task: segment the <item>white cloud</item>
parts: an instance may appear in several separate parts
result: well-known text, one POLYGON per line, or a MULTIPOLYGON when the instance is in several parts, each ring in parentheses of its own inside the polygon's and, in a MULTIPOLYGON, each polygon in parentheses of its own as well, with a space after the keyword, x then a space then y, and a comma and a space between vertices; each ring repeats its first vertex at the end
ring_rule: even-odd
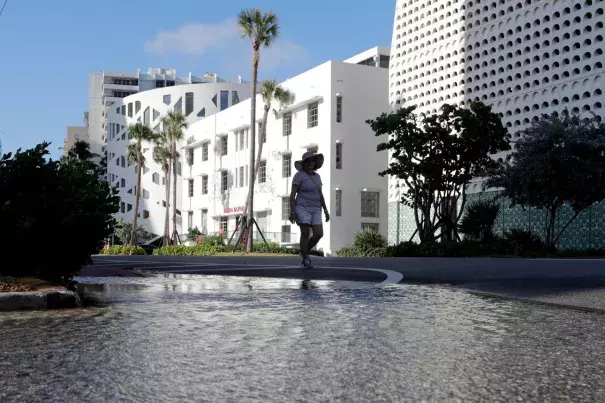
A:
MULTIPOLYGON (((227 66, 250 64, 251 44, 248 39, 242 39, 235 19, 228 19, 222 22, 213 24, 195 23, 185 24, 173 31, 165 31, 158 33, 154 39, 145 42, 144 47, 145 51, 162 55, 172 53, 190 55, 204 55, 211 51, 219 54, 223 62, 227 66)), ((261 50, 261 56, 260 71, 272 71, 281 66, 304 63, 309 56, 307 51, 301 46, 290 41, 278 40, 270 48, 261 50)))

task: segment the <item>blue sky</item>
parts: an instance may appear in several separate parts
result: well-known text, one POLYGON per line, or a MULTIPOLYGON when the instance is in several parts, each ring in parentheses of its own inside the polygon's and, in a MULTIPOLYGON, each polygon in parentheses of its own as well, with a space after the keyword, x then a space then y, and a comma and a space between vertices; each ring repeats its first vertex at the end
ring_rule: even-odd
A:
POLYGON ((235 17, 242 8, 257 7, 265 11, 272 10, 278 15, 282 28, 281 38, 261 62, 260 78, 286 79, 330 59, 341 60, 377 45, 390 46, 395 0, 381 0, 373 3, 345 0, 306 0, 302 2, 269 0, 247 1, 224 0, 220 1, 176 0, 169 2, 157 0, 108 0, 101 2, 86 0, 9 0, 0 20, 0 133, 4 153, 19 148, 29 148, 42 141, 52 141, 53 157, 61 154, 55 149, 63 144, 66 126, 83 124, 83 112, 87 110, 88 76, 89 71, 146 69, 150 67, 176 68, 178 75, 214 73, 230 78, 250 78, 250 45, 237 37, 234 27, 235 17))

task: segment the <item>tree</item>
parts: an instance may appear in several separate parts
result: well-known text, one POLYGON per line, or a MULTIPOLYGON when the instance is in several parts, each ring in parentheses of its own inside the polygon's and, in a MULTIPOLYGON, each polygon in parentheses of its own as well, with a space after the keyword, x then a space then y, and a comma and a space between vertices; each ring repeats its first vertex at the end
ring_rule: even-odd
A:
MULTIPOLYGON (((253 58, 252 63, 251 117, 250 140, 250 167, 255 167, 255 145, 256 123, 256 104, 257 82, 258 69, 260 58, 260 47, 269 47, 279 36, 280 31, 277 16, 272 12, 263 13, 258 9, 247 9, 240 12, 238 16, 238 22, 241 32, 242 38, 247 37, 252 41, 253 58)), ((254 185, 254 180, 255 170, 251 168, 250 172, 249 191, 247 203, 248 207, 248 218, 247 222, 251 224, 253 217, 254 185)), ((253 248, 253 226, 249 224, 248 229, 247 243, 246 252, 252 252, 253 248)))
POLYGON ((376 119, 366 120, 377 136, 388 135, 389 139, 377 146, 377 152, 388 150, 392 153, 390 165, 387 169, 379 173, 380 176, 389 175, 400 178, 406 185, 400 202, 413 210, 417 233, 422 244, 450 234, 458 241, 457 224, 465 208, 466 200, 466 188, 471 179, 481 176, 498 164, 489 155, 502 151, 509 150, 509 136, 498 115, 492 112, 490 107, 478 102, 472 102, 468 110, 444 103, 440 114, 416 116, 414 112, 417 106, 404 107, 391 114, 384 113, 376 119), (436 236, 438 229, 442 229, 441 234, 436 236), (460 212, 455 211, 460 203, 460 212))
POLYGON ((141 192, 141 181, 142 171, 144 167, 145 159, 143 152, 143 143, 153 141, 155 137, 154 132, 147 126, 139 122, 133 125, 128 125, 128 137, 133 141, 128 145, 127 154, 127 158, 130 163, 136 163, 137 171, 136 197, 133 224, 132 233, 130 239, 132 245, 135 245, 137 241, 136 231, 138 218, 141 192))
POLYGON ((58 161, 49 159, 48 143, 42 143, 31 149, 6 155, 0 159, 0 220, 2 231, 0 238, 0 255, 2 259, 0 274, 20 277, 35 276, 61 284, 70 285, 72 277, 86 264, 90 262, 90 257, 101 250, 104 242, 113 232, 114 216, 119 210, 118 190, 110 187, 108 183, 100 180, 100 168, 90 161, 85 161, 69 155, 58 161))
POLYGON ((71 148, 69 149, 68 154, 69 156, 85 161, 92 161, 93 158, 99 157, 99 155, 91 152, 90 149, 90 145, 88 142, 81 140, 77 140, 71 148))
POLYGON ((120 243, 124 245, 133 244, 140 239, 149 240, 153 238, 153 234, 146 231, 143 227, 137 224, 136 227, 133 222, 127 222, 121 219, 115 226, 115 234, 120 242, 120 243), (133 239, 133 232, 135 232, 135 236, 133 239))
POLYGON ((516 143, 515 148, 509 157, 509 161, 504 162, 491 175, 485 186, 504 189, 502 195, 510 199, 513 205, 543 209, 547 211, 546 236, 546 244, 553 250, 561 236, 567 228, 584 209, 605 199, 605 125, 595 119, 587 120, 566 113, 563 118, 545 115, 522 132, 522 136, 516 143), (570 206, 575 214, 556 232, 557 211, 565 205, 570 206))
POLYGON ((162 166, 162 170, 164 174, 165 194, 165 215, 164 232, 163 245, 170 245, 170 231, 169 224, 170 212, 169 214, 170 184, 171 150, 170 138, 166 130, 157 134, 154 141, 155 145, 153 152, 153 157, 154 161, 162 166))
MULTIPOLYGON (((254 182, 258 175, 261 159, 263 147, 266 137, 266 131, 269 112, 271 111, 273 101, 276 101, 282 105, 286 103, 291 99, 291 95, 290 91, 282 87, 274 80, 266 80, 261 83, 260 93, 264 103, 264 110, 263 119, 261 125, 261 131, 258 137, 258 149, 253 176, 252 177, 254 182)), ((248 203, 251 197, 249 187, 249 193, 246 200, 246 204, 242 216, 245 216, 248 209, 248 203)), ((273 110, 273 111, 277 119, 277 111, 273 110)))
POLYGON ((173 209, 172 219, 173 225, 173 230, 177 231, 176 219, 177 201, 177 163, 179 156, 177 149, 177 143, 183 139, 184 135, 183 130, 187 128, 188 124, 184 115, 179 111, 172 110, 161 120, 167 133, 170 144, 170 158, 172 165, 173 197, 172 207, 173 209))
POLYGON ((469 204, 464 215, 461 220, 459 227, 459 231, 465 234, 466 239, 478 241, 488 242, 494 240, 494 234, 493 230, 500 208, 500 206, 493 200, 480 200, 473 203, 469 204))

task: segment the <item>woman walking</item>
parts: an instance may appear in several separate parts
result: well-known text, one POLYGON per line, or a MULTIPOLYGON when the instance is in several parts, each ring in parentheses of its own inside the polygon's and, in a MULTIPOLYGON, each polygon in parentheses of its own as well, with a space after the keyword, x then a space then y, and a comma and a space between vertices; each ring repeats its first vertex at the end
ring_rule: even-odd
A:
POLYGON ((290 216, 289 218, 292 223, 296 222, 300 229, 300 249, 303 260, 302 266, 309 269, 313 267, 312 263, 309 257, 309 251, 312 250, 323 236, 322 215, 322 208, 325 215, 325 221, 328 222, 330 218, 322 192, 322 184, 320 175, 316 172, 324 164, 324 156, 321 154, 315 154, 311 152, 305 152, 300 160, 295 162, 295 167, 298 172, 293 176, 290 198, 290 216))

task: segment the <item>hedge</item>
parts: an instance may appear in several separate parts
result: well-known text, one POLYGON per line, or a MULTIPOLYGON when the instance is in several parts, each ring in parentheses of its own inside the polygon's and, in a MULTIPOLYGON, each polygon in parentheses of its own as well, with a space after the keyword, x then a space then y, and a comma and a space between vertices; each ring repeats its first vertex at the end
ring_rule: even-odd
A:
POLYGON ((146 253, 144 249, 140 246, 126 245, 112 245, 100 252, 105 255, 145 255, 146 253))

